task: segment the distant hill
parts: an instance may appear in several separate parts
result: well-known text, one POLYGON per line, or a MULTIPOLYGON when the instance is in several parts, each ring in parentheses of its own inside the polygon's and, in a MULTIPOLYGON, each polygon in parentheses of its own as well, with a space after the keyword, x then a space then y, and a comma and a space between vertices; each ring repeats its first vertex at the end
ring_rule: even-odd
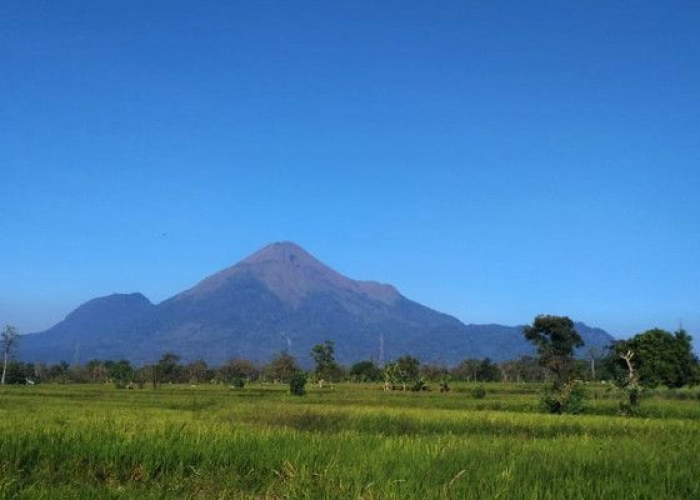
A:
MULTIPOLYGON (((308 365, 311 346, 328 339, 335 340, 338 360, 344 364, 363 359, 388 360, 408 352, 424 361, 452 364, 466 358, 510 359, 535 352, 522 336, 522 326, 466 325, 453 317, 433 310, 404 297, 393 286, 370 281, 356 281, 342 275, 320 262, 293 242, 272 243, 235 265, 206 278, 193 287, 155 305, 141 294, 116 294, 91 300, 79 307, 58 324, 43 332, 22 336, 21 357, 26 360, 52 362, 84 362, 91 359, 128 359, 137 364, 153 361, 168 351, 176 352, 185 360, 203 359, 212 364, 219 364, 234 356, 265 362, 281 350, 287 350, 308 365)), ((588 346, 603 347, 614 339, 605 331, 578 323, 576 327, 588 346)))

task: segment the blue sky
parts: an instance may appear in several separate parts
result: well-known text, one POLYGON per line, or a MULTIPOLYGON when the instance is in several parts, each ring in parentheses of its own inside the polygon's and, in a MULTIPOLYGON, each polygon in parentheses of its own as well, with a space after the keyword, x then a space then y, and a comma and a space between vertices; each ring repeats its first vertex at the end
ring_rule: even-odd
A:
POLYGON ((408 297, 472 323, 523 324, 539 313, 565 314, 623 336, 656 326, 675 329, 680 321, 698 338, 700 331, 700 3, 694 2, 399 2, 11 2, 0 6, 0 320, 28 332, 48 327, 86 299, 114 292, 141 291, 156 303, 274 240, 293 240, 345 275, 393 283, 408 297))

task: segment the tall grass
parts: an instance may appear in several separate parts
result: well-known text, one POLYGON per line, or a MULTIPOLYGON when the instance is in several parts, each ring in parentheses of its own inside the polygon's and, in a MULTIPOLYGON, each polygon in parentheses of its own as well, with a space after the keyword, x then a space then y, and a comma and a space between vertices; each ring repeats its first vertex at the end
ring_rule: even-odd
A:
POLYGON ((649 396, 643 403, 644 417, 626 418, 615 415, 615 399, 604 397, 592 400, 592 415, 554 416, 538 413, 538 386, 488 384, 486 400, 474 400, 466 383, 450 393, 385 393, 376 385, 345 385, 329 389, 311 389, 305 398, 292 398, 282 386, 252 386, 238 392, 220 387, 165 386, 157 390, 124 391, 105 386, 41 386, 4 389, 0 395, 0 498, 252 498, 480 499, 699 498, 700 482, 697 466, 700 455, 700 403, 694 398, 675 398, 666 393, 649 396))

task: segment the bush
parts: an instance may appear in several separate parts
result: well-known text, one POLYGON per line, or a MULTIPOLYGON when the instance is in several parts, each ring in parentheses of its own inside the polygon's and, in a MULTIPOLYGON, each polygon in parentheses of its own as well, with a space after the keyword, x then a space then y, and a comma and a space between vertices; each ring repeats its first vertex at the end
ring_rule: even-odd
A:
POLYGON ((410 390, 416 392, 425 391, 430 390, 428 386, 422 378, 420 378, 411 386, 410 390))
POLYGON ((246 381, 244 378, 240 377, 234 377, 232 380, 231 387, 237 389, 243 389, 245 386, 246 381))
POLYGON ((302 396, 306 394, 305 386, 307 381, 306 375, 302 372, 297 372, 292 375, 289 383, 290 389, 290 394, 297 396, 302 396))
POLYGON ((449 392, 450 388, 449 384, 450 380, 449 377, 443 377, 440 381, 440 392, 449 392))
POLYGON ((582 383, 578 381, 572 381, 561 386, 554 384, 546 387, 542 400, 542 405, 547 412, 555 414, 580 414, 586 409, 586 400, 585 389, 582 383))
POLYGON ((628 416, 634 416, 638 414, 639 410, 639 405, 642 394, 642 391, 640 387, 636 385, 630 385, 625 390, 625 398, 621 401, 619 406, 621 415, 628 416))
POLYGON ((472 390, 472 396, 476 399, 483 399, 485 398, 487 394, 486 389, 482 386, 478 386, 472 390))

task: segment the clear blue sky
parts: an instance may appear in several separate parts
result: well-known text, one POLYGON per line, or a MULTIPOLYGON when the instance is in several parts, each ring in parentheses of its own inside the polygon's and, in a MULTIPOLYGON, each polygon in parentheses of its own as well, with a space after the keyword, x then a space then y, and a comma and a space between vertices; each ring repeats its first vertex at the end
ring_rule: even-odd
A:
POLYGON ((274 240, 293 240, 345 275, 391 282, 409 297, 468 322, 524 323, 540 312, 564 314, 623 336, 654 326, 677 328, 680 319, 697 338, 700 328, 700 2, 684 2, 323 2, 156 2, 136 1, 4 2, 0 10, 0 323, 14 323, 24 332, 46 328, 85 300, 113 292, 141 291, 156 303, 274 240))

